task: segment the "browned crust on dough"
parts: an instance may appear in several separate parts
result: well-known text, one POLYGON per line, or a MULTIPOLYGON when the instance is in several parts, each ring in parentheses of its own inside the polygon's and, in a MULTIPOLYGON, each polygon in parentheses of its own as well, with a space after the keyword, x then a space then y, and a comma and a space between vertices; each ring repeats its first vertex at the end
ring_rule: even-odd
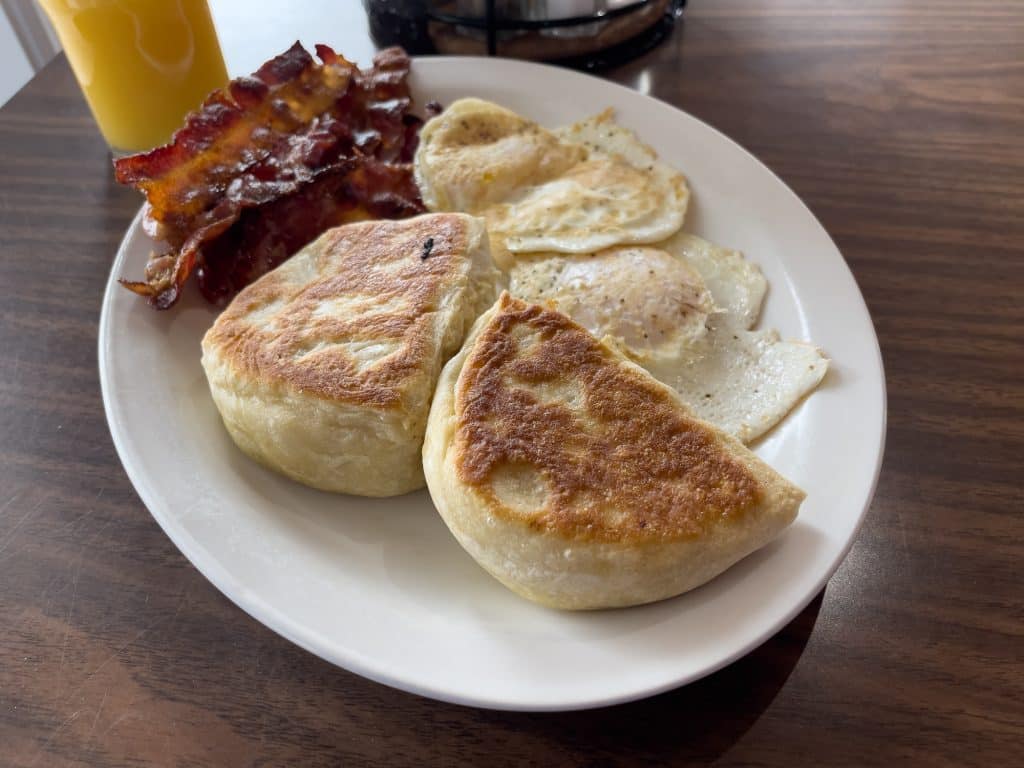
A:
POLYGON ((282 266, 244 289, 222 313, 204 340, 204 346, 214 347, 240 374, 266 382, 275 382, 321 398, 384 409, 398 407, 417 377, 433 374, 427 370, 436 353, 435 314, 447 283, 464 271, 469 235, 467 219, 457 214, 434 214, 401 221, 376 221, 346 225, 329 231, 282 266), (361 371, 342 344, 363 342, 395 344, 395 352, 361 371), (315 309, 327 300, 365 298, 368 311, 316 316, 315 309), (300 282, 295 265, 311 251, 315 276, 311 282, 300 282), (280 301, 280 305, 256 327, 250 314, 280 301), (389 302, 399 302, 398 308, 381 310, 389 302))
POLYGON ((565 315, 503 295, 494 317, 478 337, 460 375, 456 393, 455 469, 460 480, 479 491, 495 513, 523 522, 534 530, 558 533, 569 539, 623 542, 661 541, 702 536, 712 526, 737 522, 763 499, 764 491, 749 467, 731 456, 719 435, 706 425, 690 417, 667 390, 642 373, 624 366, 621 360, 565 315), (492 471, 503 466, 527 466, 537 471, 549 488, 544 507, 522 514, 501 504, 490 485, 492 471), (531 387, 571 382, 583 387, 585 414, 557 402, 539 402, 531 387), (522 351, 512 332, 518 327, 537 342, 522 351))

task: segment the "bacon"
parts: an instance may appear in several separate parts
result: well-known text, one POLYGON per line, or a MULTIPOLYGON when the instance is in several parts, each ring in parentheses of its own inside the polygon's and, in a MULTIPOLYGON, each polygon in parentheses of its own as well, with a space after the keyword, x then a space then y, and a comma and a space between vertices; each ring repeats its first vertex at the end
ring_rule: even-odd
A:
POLYGON ((208 301, 221 305, 243 287, 277 266, 319 234, 334 226, 368 218, 401 218, 421 212, 422 208, 409 202, 419 198, 409 166, 365 160, 349 171, 344 169, 324 174, 295 193, 258 208, 243 211, 236 224, 203 248, 204 263, 197 268, 198 287, 208 301))
POLYGON ((422 121, 409 112, 411 99, 407 83, 410 60, 399 48, 386 49, 375 57, 373 68, 363 71, 325 45, 316 45, 318 64, 298 42, 285 53, 265 63, 253 76, 239 79, 211 94, 165 147, 115 161, 116 180, 134 187, 146 194, 148 224, 170 248, 151 257, 143 281, 120 281, 128 288, 146 297, 153 306, 164 310, 176 303, 189 276, 196 272, 206 299, 222 304, 243 287, 277 265, 328 228, 356 218, 409 216, 424 211, 410 166, 422 121))

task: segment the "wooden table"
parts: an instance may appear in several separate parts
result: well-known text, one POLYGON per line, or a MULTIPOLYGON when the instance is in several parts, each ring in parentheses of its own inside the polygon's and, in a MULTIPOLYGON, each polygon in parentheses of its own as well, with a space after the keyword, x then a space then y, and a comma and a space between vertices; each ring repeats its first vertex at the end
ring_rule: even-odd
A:
POLYGON ((780 174, 812 208, 841 248, 865 295, 882 343, 889 393, 889 441, 877 496, 852 551, 820 598, 758 651, 703 681, 653 699, 604 710, 553 715, 500 713, 441 704, 380 686, 331 666, 290 644, 242 613, 193 569, 151 519, 118 463, 103 416, 96 366, 97 319, 109 263, 140 200, 111 181, 109 160, 63 57, 53 62, 0 111, 0 764, 9 765, 602 765, 715 761, 726 765, 1021 765, 1024 761, 1024 594, 1021 575, 1024 493, 1024 6, 1010 0, 909 2, 853 0, 693 0, 671 41, 609 76, 684 108, 739 141, 780 174))

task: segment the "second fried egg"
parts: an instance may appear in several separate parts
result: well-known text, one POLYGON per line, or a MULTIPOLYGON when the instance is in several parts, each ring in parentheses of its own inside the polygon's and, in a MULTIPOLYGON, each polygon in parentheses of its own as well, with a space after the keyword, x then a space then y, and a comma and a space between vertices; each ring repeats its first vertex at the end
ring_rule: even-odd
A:
POLYGON ((529 255, 518 258, 510 273, 510 293, 532 303, 553 305, 599 338, 609 336, 631 357, 641 362, 676 355, 680 347, 689 345, 705 334, 707 317, 716 306, 699 273, 683 261, 659 249, 640 246, 624 246, 589 254, 573 255, 529 255))
POLYGON ((819 385, 829 362, 812 344, 781 340, 776 331, 748 331, 758 314, 765 290, 764 275, 737 252, 720 248, 688 234, 660 244, 671 251, 652 247, 622 247, 579 256, 551 254, 518 258, 510 273, 510 292, 521 299, 559 309, 599 338, 611 338, 623 353, 677 391, 694 413, 748 443, 778 423, 802 397, 819 385))

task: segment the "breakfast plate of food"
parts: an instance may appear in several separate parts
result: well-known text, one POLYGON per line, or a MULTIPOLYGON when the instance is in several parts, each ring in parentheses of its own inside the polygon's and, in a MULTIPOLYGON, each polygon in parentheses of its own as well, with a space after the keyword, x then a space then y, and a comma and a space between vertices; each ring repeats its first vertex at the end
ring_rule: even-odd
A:
POLYGON ((127 474, 150 512, 186 557, 231 600, 276 632, 332 663, 396 688, 447 701, 500 709, 561 711, 635 700, 697 679, 747 653, 783 627, 820 592, 847 552, 873 495, 884 446, 885 382, 873 325, 853 277, 829 236, 797 196, 752 155, 704 123, 650 97, 570 70, 511 60, 407 56, 391 48, 362 70, 324 45, 313 56, 297 46, 211 96, 165 147, 116 161, 117 179, 138 189, 146 201, 121 243, 104 296, 98 345, 101 381, 109 427, 127 474))

